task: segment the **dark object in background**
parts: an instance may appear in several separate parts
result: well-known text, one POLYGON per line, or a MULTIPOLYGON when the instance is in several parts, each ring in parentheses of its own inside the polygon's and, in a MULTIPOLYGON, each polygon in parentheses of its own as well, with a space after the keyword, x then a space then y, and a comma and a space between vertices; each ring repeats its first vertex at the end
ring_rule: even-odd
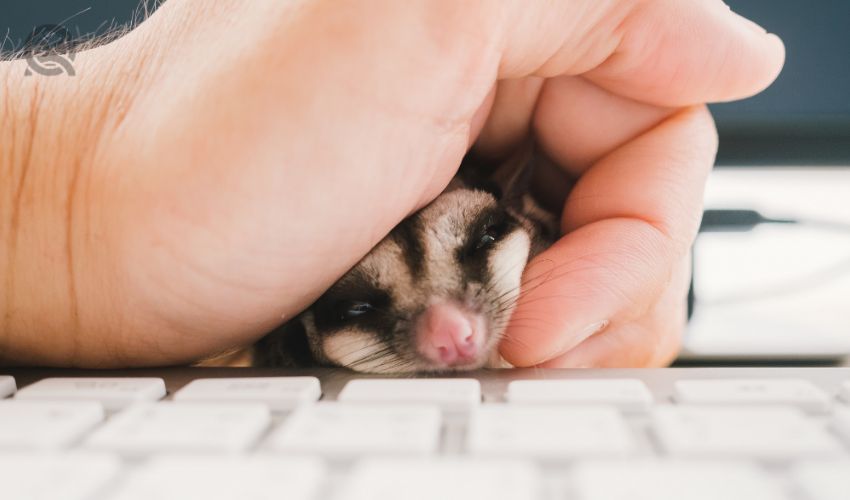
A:
MULTIPOLYGON (((786 68, 775 84, 757 97, 739 102, 712 106, 720 130, 721 144, 718 163, 722 165, 771 165, 784 164, 807 165, 850 165, 850 28, 850 0, 819 0, 813 3, 794 0, 726 0, 735 11, 752 19, 783 38, 787 49, 786 68)), ((106 32, 111 27, 129 23, 142 2, 151 10, 160 2, 152 0, 0 0, 0 38, 8 32, 8 39, 4 48, 8 51, 13 44, 21 44, 35 27, 47 24, 62 24, 71 34, 83 35, 106 32)))
POLYGON ((779 34, 784 40, 787 53, 785 69, 775 83, 757 97, 739 102, 712 106, 721 133, 719 164, 773 165, 790 164, 799 166, 816 165, 850 165, 850 28, 850 3, 846 0, 819 0, 815 2, 802 2, 798 0, 726 0, 733 10, 758 22, 770 32, 779 34))
POLYGON ((89 39, 109 32, 132 23, 146 12, 152 12, 163 0, 26 0, 0 0, 0 54, 7 56, 26 48, 27 40, 33 38, 33 34, 43 30, 49 26, 55 26, 64 30, 76 41, 89 39))

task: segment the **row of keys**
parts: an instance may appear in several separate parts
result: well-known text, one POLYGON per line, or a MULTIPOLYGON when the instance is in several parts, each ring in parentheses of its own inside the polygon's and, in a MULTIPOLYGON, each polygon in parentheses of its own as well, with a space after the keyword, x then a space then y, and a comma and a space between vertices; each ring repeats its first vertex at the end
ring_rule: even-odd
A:
MULTIPOLYGON (((673 398, 677 403, 718 405, 773 404, 791 405, 810 412, 824 412, 830 409, 832 402, 829 394, 808 381, 796 379, 706 379, 702 380, 680 380, 675 383, 673 398)), ((505 398, 511 403, 534 404, 614 405, 624 412, 644 412, 649 410, 654 401, 652 394, 643 382, 635 379, 570 379, 566 380, 523 380, 509 383, 505 398)), ((321 399, 320 381, 314 377, 269 377, 254 378, 198 379, 178 390, 172 399, 176 401, 207 402, 254 402, 266 404, 274 411, 286 411, 321 399)), ((360 379, 350 381, 337 397, 339 401, 357 403, 391 403, 436 404, 444 410, 470 410, 481 402, 481 384, 475 379, 360 379)), ((166 395, 164 381, 158 378, 48 378, 23 388, 14 395, 17 400, 92 400, 100 402, 108 410, 118 410, 139 402, 159 400, 166 395)), ((0 398, 15 392, 15 381, 10 377, 0 377, 0 398)), ((842 386, 841 397, 850 403, 850 380, 842 386)))
MULTIPOLYGON (((14 393, 14 399, 33 401, 97 401, 107 410, 112 411, 123 409, 138 403, 158 401, 166 396, 166 388, 162 378, 46 378, 16 391, 12 377, 0 377, 0 398, 14 393), (9 389, 4 394, 4 387, 9 389)), ((174 401, 197 402, 250 402, 266 404, 274 411, 292 410, 302 404, 317 401, 321 396, 321 387, 316 377, 270 377, 258 378, 196 379, 174 394, 174 401)))
MULTIPOLYGON (((116 457, 106 454, 34 455, 0 455, 0 483, 7 498, 85 500, 106 491, 113 500, 230 500, 234 498, 257 500, 284 498, 291 500, 313 500, 326 484, 327 468, 321 460, 308 457, 241 456, 215 457, 162 456, 149 461, 120 477, 121 463, 116 457)), ((570 498, 591 500, 786 500, 783 485, 775 476, 749 462, 700 462, 642 459, 625 461, 587 461, 559 472, 570 498)), ((447 500, 536 500, 543 496, 543 474, 534 464, 519 460, 474 460, 457 457, 440 459, 365 459, 358 462, 335 489, 333 500, 430 500, 436 498, 447 500)), ((846 500, 846 478, 850 476, 850 461, 802 462, 792 467, 788 476, 793 488, 812 500, 846 500)))
MULTIPOLYGON (((269 407, 258 403, 147 403, 135 405, 104 421, 104 412, 96 402, 67 402, 4 401, 0 403, 0 449, 59 448, 79 443, 84 448, 133 456, 170 452, 235 452, 255 448, 292 453, 310 453, 343 458, 374 454, 429 454, 438 452, 444 418, 438 407, 425 405, 357 405, 327 402, 301 407, 273 428, 269 407)), ((850 408, 837 411, 828 424, 789 407, 705 407, 659 406, 650 413, 651 432, 665 454, 687 457, 747 457, 786 460, 799 456, 826 456, 841 453, 842 447, 832 433, 837 433, 850 442, 850 408)), ((569 459, 592 456, 628 456, 640 453, 647 436, 630 428, 627 419, 615 407, 506 405, 489 404, 476 407, 465 421, 465 451, 476 455, 527 456, 548 459, 569 459)))
POLYGON ((166 388, 164 382, 161 378, 45 378, 18 390, 13 397, 18 400, 41 401, 97 401, 108 410, 120 410, 138 402, 154 401, 164 398, 166 394, 166 388))
MULTIPOLYGON (((678 403, 693 405, 791 405, 809 412, 820 413, 828 411, 832 403, 830 395, 810 382, 799 379, 705 379, 701 380, 680 380, 674 383, 673 400, 678 403)), ((594 379, 590 380, 577 380, 515 381, 508 385, 507 400, 511 402, 528 403, 551 403, 614 404, 624 411, 642 412, 648 410, 653 402, 653 397, 643 382, 633 379, 594 379)), ((842 386, 841 397, 850 403, 850 380, 842 386)))

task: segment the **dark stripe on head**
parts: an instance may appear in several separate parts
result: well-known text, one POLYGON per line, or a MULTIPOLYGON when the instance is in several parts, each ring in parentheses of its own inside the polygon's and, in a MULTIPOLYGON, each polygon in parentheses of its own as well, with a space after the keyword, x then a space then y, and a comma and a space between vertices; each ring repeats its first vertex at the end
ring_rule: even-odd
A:
POLYGON ((458 249, 456 257, 463 271, 464 280, 468 282, 487 283, 491 278, 488 267, 489 255, 504 237, 519 227, 519 221, 511 215, 502 207, 492 207, 481 212, 470 225, 466 240, 462 247, 458 249), (488 239, 492 237, 492 243, 487 245, 488 239))
POLYGON ((399 245, 405 262, 409 269, 411 277, 415 281, 421 278, 424 272, 424 268, 425 252, 422 240, 422 230, 420 218, 417 214, 405 220, 394 229, 391 234, 392 239, 399 245))
POLYGON ((355 270, 338 282, 315 302, 312 308, 317 332, 323 336, 347 328, 355 327, 374 332, 379 335, 394 331, 396 321, 392 298, 387 292, 374 286, 369 279, 360 272, 355 270))

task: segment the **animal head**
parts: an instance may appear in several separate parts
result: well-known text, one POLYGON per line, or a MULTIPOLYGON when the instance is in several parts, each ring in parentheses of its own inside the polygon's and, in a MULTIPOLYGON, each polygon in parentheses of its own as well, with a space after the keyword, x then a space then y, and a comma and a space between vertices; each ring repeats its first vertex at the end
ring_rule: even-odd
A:
MULTIPOLYGON (((391 373, 450 371, 480 368, 497 356, 497 346, 505 330, 519 295, 522 274, 545 223, 529 215, 532 201, 524 195, 523 176, 511 174, 499 183, 484 183, 479 185, 457 178, 450 187, 426 207, 402 222, 353 268, 340 279, 295 321, 298 334, 307 340, 300 347, 319 363, 341 366, 364 372, 391 373)), ((294 335, 284 330, 280 335, 294 335)))

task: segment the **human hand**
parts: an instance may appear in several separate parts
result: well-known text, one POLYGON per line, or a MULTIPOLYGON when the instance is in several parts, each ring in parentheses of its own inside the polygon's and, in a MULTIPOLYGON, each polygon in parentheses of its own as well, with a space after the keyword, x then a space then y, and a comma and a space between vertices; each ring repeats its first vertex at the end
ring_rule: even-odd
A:
MULTIPOLYGON (((699 103, 732 100, 757 92, 776 78, 785 57, 781 41, 719 2, 639 2, 627 7, 625 17, 589 17, 577 23, 579 33, 593 33, 602 26, 616 27, 601 37, 617 47, 598 64, 580 58, 546 72, 552 78, 527 78, 500 82, 494 107, 477 145, 481 152, 495 156, 530 130, 560 171, 542 171, 537 187, 544 197, 561 201, 563 238, 529 264, 523 279, 523 291, 500 351, 513 365, 552 367, 642 367, 666 365, 677 356, 686 319, 686 295, 690 277, 690 250, 701 220, 703 190, 717 150, 716 132, 709 112, 699 103)), ((577 46, 589 43, 579 36, 577 46)))
POLYGON ((720 2, 562 0, 557 2, 352 1, 254 2, 184 0, 164 4, 146 23, 114 43, 77 55, 77 79, 20 78, 22 63, 4 63, 0 74, 22 103, 5 114, 32 124, 32 142, 16 138, 16 150, 33 152, 27 163, 30 179, 51 178, 40 185, 14 177, 0 186, 16 186, 14 200, 48 198, 24 210, 2 209, 16 235, 5 256, 37 252, 38 261, 18 260, 6 291, 0 358, 25 363, 119 366, 186 362, 252 341, 311 302, 405 216, 428 203, 446 186, 470 144, 497 156, 532 128, 547 153, 580 181, 567 202, 564 218, 565 237, 530 266, 525 283, 550 277, 526 290, 502 352, 517 365, 655 364, 667 360, 673 347, 687 251, 698 221, 702 186, 715 152, 713 123, 699 102, 739 98, 757 92, 775 79, 783 60, 782 44, 729 12, 720 2), (588 325, 608 320, 606 331, 585 341, 588 325), (48 175, 60 163, 69 169, 48 175))

